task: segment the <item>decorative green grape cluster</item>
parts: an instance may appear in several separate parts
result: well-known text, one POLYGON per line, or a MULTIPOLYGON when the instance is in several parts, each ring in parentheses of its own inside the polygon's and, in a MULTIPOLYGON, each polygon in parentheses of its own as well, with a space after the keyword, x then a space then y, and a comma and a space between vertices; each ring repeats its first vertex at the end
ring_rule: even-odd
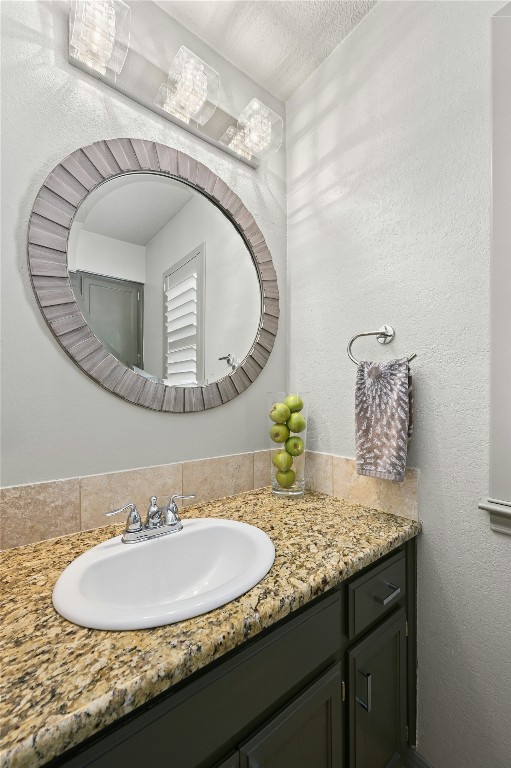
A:
POLYGON ((304 441, 294 433, 301 433, 306 427, 306 420, 300 412, 304 406, 302 399, 297 395, 291 394, 286 397, 283 402, 275 403, 270 412, 269 416, 274 423, 270 430, 270 436, 273 442, 286 444, 284 449, 276 451, 272 457, 272 463, 277 468, 276 479, 281 488, 289 488, 295 481, 295 473, 292 468, 293 458, 301 455, 304 450, 304 441))

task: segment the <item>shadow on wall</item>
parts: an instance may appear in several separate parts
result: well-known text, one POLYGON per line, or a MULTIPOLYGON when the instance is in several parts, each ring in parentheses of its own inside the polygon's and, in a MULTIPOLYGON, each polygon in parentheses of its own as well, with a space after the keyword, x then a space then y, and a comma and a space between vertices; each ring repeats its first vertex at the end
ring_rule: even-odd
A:
MULTIPOLYGON (((314 80, 314 89, 304 86, 302 92, 307 95, 307 109, 293 113, 293 98, 288 106, 289 165, 295 190, 288 212, 291 223, 303 222, 312 215, 322 218, 330 206, 335 206, 340 199, 365 193, 364 186, 368 177, 377 180, 395 173, 404 162, 408 173, 425 171, 421 158, 413 155, 419 132, 423 142, 425 126, 409 120, 411 106, 422 114, 433 95, 425 90, 419 78, 414 82, 413 93, 408 79, 406 91, 394 93, 391 101, 385 98, 385 86, 381 88, 381 99, 371 98, 379 90, 377 79, 385 80, 387 64, 395 67, 395 52, 388 41, 397 35, 401 40, 409 40, 408 50, 415 52, 412 60, 402 62, 403 72, 417 68, 417 58, 421 52, 421 39, 432 22, 425 11, 423 3, 402 3, 400 19, 381 18, 377 28, 364 26, 364 48, 352 43, 357 33, 356 28, 342 45, 346 53, 342 73, 337 68, 335 56, 328 58, 314 80), (388 148, 394 144, 396 113, 401 116, 401 133, 394 152, 389 154, 388 148), (307 195, 304 200, 299 199, 301 190, 307 195), (380 146, 385 148, 385 152, 377 152, 380 146), (378 71, 373 65, 378 60, 378 71)), ((433 111, 427 131, 433 135, 437 129, 433 111)))

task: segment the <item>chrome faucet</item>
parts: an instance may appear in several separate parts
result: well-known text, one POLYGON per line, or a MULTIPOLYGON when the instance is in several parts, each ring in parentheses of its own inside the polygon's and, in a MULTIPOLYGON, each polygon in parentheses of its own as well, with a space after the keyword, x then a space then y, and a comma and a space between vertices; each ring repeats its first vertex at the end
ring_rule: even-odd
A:
POLYGON ((236 361, 234 356, 230 353, 228 353, 228 355, 218 358, 219 362, 225 360, 227 364, 227 365, 231 366, 232 370, 235 371, 237 367, 237 361, 236 361))
POLYGON ((122 543, 136 543, 180 531, 183 527, 175 499, 193 499, 196 495, 172 495, 167 508, 158 508, 156 496, 150 496, 150 502, 147 512, 145 524, 142 524, 141 518, 134 503, 130 503, 119 509, 105 513, 105 516, 113 516, 130 509, 122 539, 122 543))

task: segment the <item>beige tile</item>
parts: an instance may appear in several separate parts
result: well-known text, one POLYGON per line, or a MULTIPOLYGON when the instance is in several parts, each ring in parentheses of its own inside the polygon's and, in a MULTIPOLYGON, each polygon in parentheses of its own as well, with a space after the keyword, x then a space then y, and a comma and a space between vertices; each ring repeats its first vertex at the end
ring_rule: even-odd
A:
POLYGON ((406 469, 404 482, 400 483, 357 475, 355 459, 333 456, 333 495, 351 501, 386 512, 418 521, 418 469, 406 469))
POLYGON ((254 489, 270 486, 271 484, 271 469, 270 465, 271 459, 271 451, 267 450, 259 451, 253 453, 254 461, 254 481, 253 485, 254 489))
POLYGON ((48 539, 80 531, 80 499, 79 478, 10 487, 0 490, 0 548, 5 549, 48 539))
POLYGON ((382 480, 377 481, 379 484, 378 492, 379 508, 383 511, 398 515, 413 520, 419 520, 418 505, 418 469, 407 469, 405 473, 405 480, 401 483, 395 483, 382 480))
POLYGON ((308 451, 306 453, 305 474, 306 488, 318 492, 333 495, 332 462, 332 455, 308 451))
POLYGON ((220 498, 252 489, 254 480, 254 466, 252 453, 192 461, 183 463, 183 494, 195 494, 196 498, 192 503, 220 498))
MULTIPOLYGON (((144 519, 151 495, 157 496, 159 505, 169 501, 170 494, 182 494, 182 464, 168 464, 152 467, 135 469, 126 471, 85 477, 81 479, 81 529, 85 530, 113 523, 117 518, 108 518, 104 516, 105 512, 121 507, 130 502, 136 504, 138 510, 144 519)), ((123 518, 121 514, 119 521, 123 518)))
POLYGON ((377 501, 376 486, 372 479, 364 476, 357 476, 356 471, 355 460, 343 457, 333 456, 333 495, 337 497, 360 503, 372 508, 377 508, 377 501))

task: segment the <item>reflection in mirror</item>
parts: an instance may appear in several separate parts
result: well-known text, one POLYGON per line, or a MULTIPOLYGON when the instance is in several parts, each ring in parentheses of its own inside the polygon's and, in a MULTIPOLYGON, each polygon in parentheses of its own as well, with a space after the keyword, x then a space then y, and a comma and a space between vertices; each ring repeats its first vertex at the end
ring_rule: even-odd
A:
POLYGON ((96 188, 79 207, 70 231, 68 247, 68 270, 75 297, 90 327, 104 345, 118 360, 150 379, 175 386, 203 385, 223 378, 245 357, 252 347, 260 323, 261 301, 259 279, 251 256, 239 232, 214 204, 198 191, 175 179, 148 173, 133 173, 113 178, 96 188))

